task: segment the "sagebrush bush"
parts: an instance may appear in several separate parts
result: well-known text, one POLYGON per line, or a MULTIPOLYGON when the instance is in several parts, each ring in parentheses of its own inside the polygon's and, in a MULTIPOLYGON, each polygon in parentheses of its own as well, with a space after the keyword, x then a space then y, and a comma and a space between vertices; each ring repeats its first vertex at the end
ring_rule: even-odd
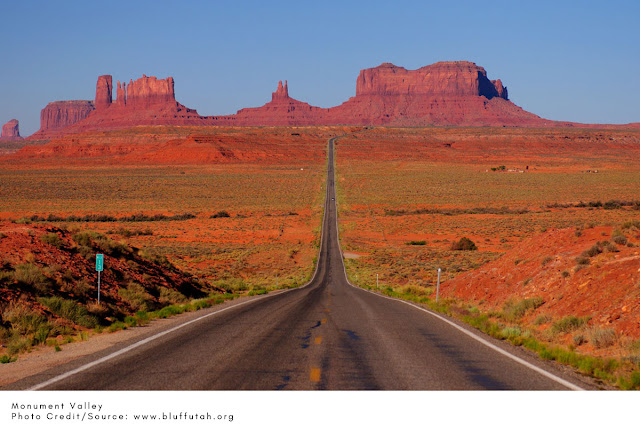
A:
POLYGON ((602 328, 595 326, 588 329, 590 340, 596 348, 605 348, 610 346, 614 344, 617 339, 617 335, 614 329, 608 328, 602 328))
POLYGON ((69 300, 56 296, 37 299, 41 304, 48 308, 51 312, 71 321, 78 325, 89 328, 93 328, 98 325, 98 321, 94 316, 90 315, 87 308, 73 300, 69 300))
POLYGON ((461 239, 456 242, 453 242, 451 246, 451 250, 467 251, 476 250, 477 250, 477 246, 476 245, 473 241, 466 237, 462 237, 461 239))
POLYGON ((625 236, 621 235, 617 235, 612 237, 612 241, 617 244, 622 246, 627 245, 628 241, 628 240, 625 236))
POLYGON ((40 239, 42 242, 48 244, 57 248, 60 248, 62 245, 62 239, 55 233, 46 233, 41 236, 40 239))
POLYGON ((40 293, 46 293, 50 291, 52 286, 51 280, 43 274, 42 269, 33 263, 26 263, 24 264, 20 264, 15 267, 14 278, 20 284, 24 284, 30 286, 40 293))
POLYGON ((23 335, 35 334, 41 327, 45 327, 49 325, 48 320, 43 316, 38 313, 33 311, 28 307, 16 303, 12 303, 6 308, 2 314, 3 321, 7 321, 11 324, 11 328, 20 334, 23 335))
POLYGON ((163 287, 159 287, 159 295, 158 300, 160 304, 165 305, 180 303, 184 303, 188 300, 184 295, 179 292, 169 288, 163 287))
POLYGON ((230 215, 227 211, 223 210, 221 210, 216 213, 211 215, 210 218, 229 218, 230 216, 230 215))
POLYGON ((72 239, 77 242, 80 247, 79 250, 86 258, 87 249, 93 254, 93 247, 96 246, 98 250, 106 254, 116 257, 124 255, 131 252, 128 246, 124 243, 115 241, 111 239, 104 234, 92 231, 83 231, 75 233, 72 237, 72 239))
POLYGON ((534 325, 540 325, 549 323, 552 321, 552 317, 550 315, 546 314, 541 314, 533 321, 534 325))
POLYGON ((540 297, 533 297, 518 301, 510 300, 505 303, 503 307, 503 313, 505 318, 509 320, 515 320, 519 319, 525 315, 528 311, 537 309, 539 307, 544 303, 543 299, 540 297))
POLYGON ((153 297, 148 293, 144 287, 139 284, 131 281, 127 286, 127 288, 119 288, 118 293, 134 311, 151 311, 153 308, 153 297))
POLYGON ((573 331, 578 329, 584 325, 590 319, 586 317, 579 318, 575 316, 571 315, 563 318, 553 323, 551 329, 553 333, 565 333, 573 331))

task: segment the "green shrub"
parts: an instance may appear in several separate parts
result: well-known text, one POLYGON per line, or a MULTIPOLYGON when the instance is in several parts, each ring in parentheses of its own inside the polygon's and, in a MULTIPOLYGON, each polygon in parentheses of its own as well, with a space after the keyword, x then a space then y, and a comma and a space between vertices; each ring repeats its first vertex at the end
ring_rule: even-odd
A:
POLYGON ((3 312, 2 316, 4 320, 9 322, 14 330, 21 335, 35 334, 40 328, 48 326, 48 321, 45 317, 25 306, 16 304, 12 304, 3 312))
POLYGON ((541 263, 542 266, 546 266, 549 262, 553 261, 553 257, 549 256, 545 256, 547 257, 544 257, 541 263))
POLYGON ((137 325, 140 326, 147 324, 150 320, 149 314, 145 311, 140 310, 142 311, 137 311, 135 316, 137 321, 137 325))
POLYGON ((168 269, 174 268, 173 266, 167 258, 167 257, 158 253, 154 250, 149 248, 143 248, 138 250, 138 255, 145 260, 149 261, 153 263, 158 264, 168 269))
POLYGON ((590 264, 590 260, 588 257, 580 256, 575 258, 575 260, 578 265, 585 266, 589 264, 590 264))
POLYGON ((111 332, 115 332, 121 330, 127 329, 127 325, 124 323, 120 321, 116 321, 109 326, 108 330, 111 332))
POLYGON ((79 245, 83 246, 92 247, 94 240, 101 237, 106 237, 100 233, 95 232, 91 231, 82 231, 76 233, 72 235, 72 239, 78 243, 79 245))
MULTIPOLYGON (((78 243, 82 247, 93 250, 93 245, 97 247, 99 251, 110 255, 114 257, 118 257, 128 253, 131 251, 127 245, 120 242, 116 242, 105 235, 94 231, 81 231, 73 235, 72 239, 78 243)), ((85 248, 84 252, 86 252, 85 248)))
POLYGON ((418 241, 412 241, 405 243, 408 245, 417 245, 422 246, 426 245, 426 241, 424 240, 420 240, 418 241))
POLYGON ((165 318, 173 316, 179 314, 183 313, 186 309, 184 306, 175 305, 171 305, 166 307, 165 307, 156 312, 155 313, 155 317, 160 318, 165 318))
POLYGON ((407 285, 399 289, 399 293, 418 296, 428 296, 433 294, 433 288, 429 288, 421 286, 413 285, 407 285))
POLYGON ((47 323, 40 325, 35 333, 33 337, 33 344, 36 345, 41 343, 45 343, 51 332, 53 328, 51 326, 48 322, 47 323))
POLYGON ((552 321, 552 317, 550 315, 546 314, 541 314, 533 321, 534 325, 540 325, 549 323, 552 321))
POLYGON ((180 303, 184 303, 188 300, 184 295, 179 292, 169 288, 165 287, 159 287, 159 296, 158 300, 161 305, 164 305, 180 303))
POLYGON ((466 237, 462 237, 459 241, 455 242, 453 242, 451 246, 451 250, 462 251, 470 251, 477 250, 477 247, 473 241, 466 237))
POLYGON ((52 246, 59 248, 62 246, 62 239, 55 233, 46 233, 48 234, 43 234, 40 238, 41 241, 52 246))
POLYGON ((621 228, 624 229, 632 229, 630 228, 640 229, 640 220, 631 220, 622 224, 621 228))
POLYGON ((605 348, 610 346, 614 344, 617 339, 617 335, 614 329, 608 328, 600 328, 595 326, 588 329, 588 331, 591 341, 596 348, 605 348))
POLYGON ((130 282, 127 286, 127 288, 119 288, 118 293, 133 310, 138 311, 142 310, 145 311, 149 311, 153 309, 153 297, 147 293, 146 289, 138 283, 130 282))
POLYGON ((617 244, 622 246, 627 245, 628 241, 628 240, 625 236, 621 235, 617 235, 612 237, 612 241, 617 244))
POLYGON ((512 300, 506 302, 503 307, 503 313, 505 318, 512 321, 517 320, 524 316, 528 311, 537 309, 539 307, 544 303, 543 299, 540 297, 532 297, 517 302, 512 300))
POLYGON ((222 211, 218 211, 218 212, 210 216, 210 218, 229 218, 230 216, 230 215, 227 211, 223 210, 222 211))
POLYGON ((619 252, 619 251, 615 244, 609 241, 599 241, 590 248, 581 253, 581 257, 585 258, 589 258, 594 257, 601 253, 606 252, 619 252))
POLYGON ((522 331, 520 327, 515 326, 513 327, 507 327, 503 328, 501 332, 504 338, 512 338, 519 337, 522 333, 522 331))
POLYGON ((32 340, 27 337, 17 336, 10 340, 7 346, 7 350, 9 355, 11 356, 19 353, 24 352, 30 349, 32 344, 32 340))
MULTIPOLYGON (((212 302, 208 300, 197 300, 192 303, 193 308, 194 306, 194 311, 210 307, 212 306, 212 302)), ((221 302, 225 302, 222 299, 221 302)), ((213 302, 216 303, 217 300, 213 302)))
POLYGON ((42 269, 33 263, 18 264, 15 269, 14 276, 15 280, 20 284, 28 285, 40 293, 47 293, 51 290, 52 284, 51 280, 43 274, 42 269))
POLYGON ((0 357, 0 364, 5 364, 15 362, 17 359, 17 357, 12 357, 8 355, 2 355, 4 356, 0 357))
POLYGON ((124 319, 124 323, 129 327, 133 327, 137 326, 137 318, 133 316, 126 316, 124 319))
POLYGON ((572 337, 573 343, 576 347, 581 345, 585 343, 587 341, 585 336, 582 334, 577 334, 572 337))
POLYGON ((571 315, 563 318, 559 320, 552 325, 551 329, 553 333, 567 333, 578 329, 584 325, 589 319, 588 317, 583 317, 579 318, 575 316, 571 315))
POLYGON ((56 296, 45 298, 39 298, 38 301, 43 305, 48 308, 51 312, 71 321, 80 326, 88 328, 95 328, 98 324, 97 318, 89 314, 88 308, 76 302, 76 301, 64 299, 56 296))

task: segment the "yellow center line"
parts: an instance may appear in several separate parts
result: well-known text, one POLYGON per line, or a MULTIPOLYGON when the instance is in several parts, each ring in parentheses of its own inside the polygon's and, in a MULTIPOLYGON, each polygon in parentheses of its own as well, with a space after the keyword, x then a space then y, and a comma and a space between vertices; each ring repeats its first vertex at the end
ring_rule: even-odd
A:
POLYGON ((318 382, 320 381, 321 373, 321 369, 319 368, 311 368, 310 377, 310 381, 313 382, 318 382))
POLYGON ((316 337, 314 341, 316 345, 317 344, 321 344, 322 342, 322 338, 323 337, 319 336, 317 337, 316 337))

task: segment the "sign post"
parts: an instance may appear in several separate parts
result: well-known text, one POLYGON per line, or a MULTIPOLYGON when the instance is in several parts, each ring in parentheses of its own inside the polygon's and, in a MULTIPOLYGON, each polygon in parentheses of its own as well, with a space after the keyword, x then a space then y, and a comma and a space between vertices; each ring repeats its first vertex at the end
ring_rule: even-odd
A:
POLYGON ((439 292, 440 284, 441 268, 438 268, 437 285, 436 302, 437 303, 439 299, 439 292))
POLYGON ((99 305, 100 303, 100 275, 103 270, 104 262, 104 258, 103 254, 96 254, 96 270, 98 273, 98 280, 97 295, 97 299, 99 305))

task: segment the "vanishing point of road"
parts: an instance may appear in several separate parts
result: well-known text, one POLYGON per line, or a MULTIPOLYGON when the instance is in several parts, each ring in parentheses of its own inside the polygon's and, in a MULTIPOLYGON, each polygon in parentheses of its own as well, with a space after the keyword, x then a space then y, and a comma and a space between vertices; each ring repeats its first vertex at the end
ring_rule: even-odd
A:
POLYGON ((277 291, 238 303, 232 302, 194 313, 172 328, 48 370, 11 384, 6 388, 77 390, 408 390, 561 390, 587 388, 579 379, 518 349, 473 331, 469 328, 410 303, 389 298, 353 286, 347 280, 338 239, 334 178, 334 138, 329 141, 327 185, 321 244, 316 271, 310 283, 297 289, 277 291))

